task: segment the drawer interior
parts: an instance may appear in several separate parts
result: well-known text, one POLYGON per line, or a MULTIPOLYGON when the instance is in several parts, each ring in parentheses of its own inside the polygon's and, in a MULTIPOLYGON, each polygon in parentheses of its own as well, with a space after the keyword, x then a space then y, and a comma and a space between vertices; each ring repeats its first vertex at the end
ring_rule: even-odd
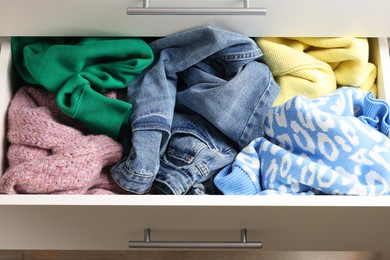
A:
MULTIPOLYGON (((6 151, 7 147, 6 134, 6 117, 8 105, 16 88, 22 84, 18 78, 12 66, 12 61, 10 43, 10 37, 4 37, 1 42, 0 63, 0 101, 0 149, 0 164, 1 174, 6 170, 6 151)), ((389 46, 386 38, 369 38, 370 50, 370 61, 376 65, 377 69, 377 76, 378 98, 390 101, 390 88, 385 86, 390 86, 390 69, 389 46)))

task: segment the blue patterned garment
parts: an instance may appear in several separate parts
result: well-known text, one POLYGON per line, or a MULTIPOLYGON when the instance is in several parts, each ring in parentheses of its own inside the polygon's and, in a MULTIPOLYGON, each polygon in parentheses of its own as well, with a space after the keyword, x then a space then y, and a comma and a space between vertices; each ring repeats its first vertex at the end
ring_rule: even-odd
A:
POLYGON ((385 101, 374 98, 371 93, 367 94, 357 88, 349 87, 344 87, 331 94, 314 99, 298 96, 279 106, 271 108, 265 122, 265 136, 255 139, 238 154, 233 164, 226 167, 216 175, 214 182, 219 189, 225 194, 300 194, 304 195, 317 194, 376 195, 390 194, 390 129, 389 106, 385 101))

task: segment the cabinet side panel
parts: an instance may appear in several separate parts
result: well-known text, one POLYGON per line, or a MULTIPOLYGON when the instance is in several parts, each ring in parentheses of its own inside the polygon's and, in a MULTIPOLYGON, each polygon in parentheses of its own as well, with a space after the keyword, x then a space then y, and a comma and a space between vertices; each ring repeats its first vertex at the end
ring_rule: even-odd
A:
POLYGON ((0 176, 4 172, 6 165, 6 144, 7 146, 6 138, 6 134, 7 124, 6 125, 7 116, 6 118, 8 105, 11 99, 12 94, 11 81, 11 69, 12 63, 10 45, 10 38, 4 38, 1 40, 0 61, 0 176))
POLYGON ((378 97, 387 101, 390 102, 390 62, 389 47, 388 43, 387 38, 376 38, 374 39, 370 39, 370 58, 373 63, 377 66, 377 77, 378 97))

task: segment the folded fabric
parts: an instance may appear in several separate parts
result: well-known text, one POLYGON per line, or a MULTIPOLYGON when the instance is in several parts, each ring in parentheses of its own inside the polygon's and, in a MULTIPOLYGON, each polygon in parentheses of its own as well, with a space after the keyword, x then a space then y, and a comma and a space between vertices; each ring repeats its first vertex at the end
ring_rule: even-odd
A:
POLYGON ((217 187, 225 194, 268 194, 272 193, 293 194, 335 194, 358 195, 381 195, 390 193, 390 146, 389 131, 390 127, 389 106, 386 102, 374 99, 372 94, 366 94, 361 90, 351 87, 339 88, 335 93, 314 99, 298 96, 282 105, 271 109, 265 122, 265 136, 254 140, 238 154, 234 163, 218 173, 214 180, 217 187))
POLYGON ((40 85, 49 91, 57 94, 57 103, 61 110, 72 118, 79 120, 90 130, 98 134, 106 134, 117 139, 123 122, 127 125, 132 106, 127 102, 108 98, 101 94, 111 89, 124 89, 139 74, 153 62, 153 54, 147 43, 140 39, 134 38, 70 38, 12 37, 12 45, 13 61, 18 72, 27 84, 40 85))
POLYGON ((341 37, 339 38, 256 38, 257 42, 264 53, 264 62, 268 65, 281 89, 281 92, 274 105, 279 105, 297 95, 305 95, 306 97, 315 98, 335 91, 337 87, 344 86, 352 86, 360 88, 367 92, 370 91, 376 95, 377 89, 375 82, 377 70, 374 64, 368 62, 369 56, 369 44, 366 38, 341 37))
MULTIPOLYGON (((182 142, 189 146, 202 143, 194 132, 203 133, 205 129, 198 124, 197 120, 184 126, 172 130, 175 112, 203 117, 207 122, 218 130, 223 137, 241 149, 255 138, 262 135, 264 118, 279 92, 279 87, 275 82, 268 67, 260 61, 262 53, 255 41, 247 36, 210 27, 200 27, 158 39, 150 43, 156 58, 156 62, 129 85, 128 94, 129 102, 135 105, 131 115, 131 130, 128 134, 131 138, 132 147, 128 157, 112 168, 112 176, 124 189, 137 193, 147 193, 154 182, 160 167, 160 159, 166 150, 175 130, 180 136, 187 135, 188 139, 182 142)), ((169 176, 158 175, 161 181, 169 184, 173 193, 188 191, 189 186, 199 181, 199 173, 204 174, 222 163, 218 149, 222 146, 209 146, 204 146, 210 148, 210 154, 215 151, 217 163, 201 166, 205 160, 211 161, 214 157, 188 160, 199 164, 192 166, 201 170, 189 169, 175 176, 184 176, 190 173, 196 173, 175 183, 169 176)), ((181 160, 173 160, 177 163, 167 171, 159 171, 167 175, 174 169, 180 172, 181 160)), ((190 153, 188 158, 193 158, 196 154, 190 154, 200 146, 183 150, 190 153)), ((207 141, 213 143, 217 138, 207 141)))
POLYGON ((75 128, 79 124, 63 114, 56 105, 55 96, 44 90, 31 87, 22 87, 17 92, 11 102, 8 113, 8 130, 7 135, 10 145, 7 154, 10 166, 0 178, 0 193, 12 194, 19 193, 45 194, 50 193, 85 194, 110 194, 123 192, 109 176, 109 167, 121 159, 122 151, 122 146, 108 136, 102 135, 86 135, 75 128))
POLYGON ((237 154, 236 148, 235 144, 228 139, 217 129, 201 116, 175 113, 172 125, 172 134, 164 154, 161 156, 159 168, 154 183, 154 185, 159 193, 180 195, 185 194, 201 195, 206 193, 206 187, 201 184, 227 165, 232 163, 237 154))

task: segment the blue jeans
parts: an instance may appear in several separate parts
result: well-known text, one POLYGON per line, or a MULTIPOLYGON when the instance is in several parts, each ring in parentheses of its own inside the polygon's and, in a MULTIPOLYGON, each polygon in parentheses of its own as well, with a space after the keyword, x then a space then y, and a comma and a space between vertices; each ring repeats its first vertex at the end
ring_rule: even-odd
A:
MULTIPOLYGON (((135 79, 128 87, 128 101, 133 104, 133 110, 130 118, 131 124, 131 149, 129 157, 120 162, 112 168, 112 176, 121 187, 129 191, 141 194, 149 191, 160 169, 160 160, 167 151, 167 147, 172 135, 172 129, 175 111, 179 113, 200 115, 221 132, 223 136, 236 144, 239 149, 244 147, 255 138, 263 135, 263 124, 266 114, 279 93, 279 88, 275 82, 268 67, 259 61, 263 55, 255 42, 246 36, 231 32, 219 30, 208 27, 201 27, 156 40, 149 44, 155 55, 155 63, 135 79)), ((166 181, 167 177, 163 178, 160 170, 159 179, 166 181)), ((194 126, 197 131, 201 130, 194 121, 194 126)), ((171 174, 176 169, 172 169, 164 175, 171 174)), ((170 179, 171 182, 181 182, 181 180, 170 179)))
POLYGON ((160 166, 154 184, 159 193, 180 195, 181 194, 186 194, 190 191, 193 194, 205 194, 205 190, 201 182, 210 178, 222 168, 227 165, 233 162, 237 154, 237 148, 235 144, 227 138, 217 129, 206 120, 198 115, 191 115, 175 113, 172 126, 171 137, 168 143, 167 148, 160 160, 160 166))

